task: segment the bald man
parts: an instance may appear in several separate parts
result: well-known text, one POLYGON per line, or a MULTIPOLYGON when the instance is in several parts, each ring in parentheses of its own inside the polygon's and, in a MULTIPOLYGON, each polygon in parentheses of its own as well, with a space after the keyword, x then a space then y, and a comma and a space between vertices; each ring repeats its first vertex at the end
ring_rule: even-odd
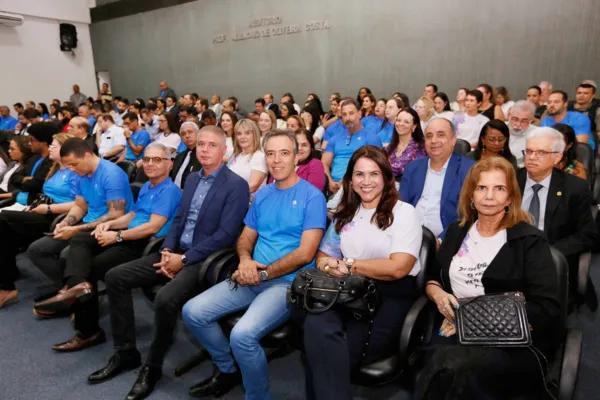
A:
POLYGON ((171 96, 176 99, 177 98, 176 94, 173 89, 169 88, 168 83, 164 80, 162 81, 161 81, 159 85, 160 89, 159 97, 163 99, 165 99, 170 96, 171 96))

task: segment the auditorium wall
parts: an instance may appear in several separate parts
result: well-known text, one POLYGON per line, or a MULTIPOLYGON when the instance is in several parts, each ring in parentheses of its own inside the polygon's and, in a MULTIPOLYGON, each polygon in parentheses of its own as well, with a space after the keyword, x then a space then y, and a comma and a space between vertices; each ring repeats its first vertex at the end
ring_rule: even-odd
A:
POLYGON ((16 27, 7 27, 0 24, 0 57, 1 63, 0 104, 8 104, 12 110, 12 103, 30 101, 50 103, 53 98, 67 100, 71 93, 73 84, 79 84, 82 92, 88 95, 96 96, 97 90, 93 55, 89 30, 90 18, 89 12, 90 0, 0 0, 0 12, 5 12, 22 15, 24 19, 23 25, 16 27), (60 51, 59 26, 61 22, 71 23, 77 28, 78 38, 78 46, 73 53, 60 51))
POLYGON ((421 95, 425 83, 434 82, 453 99, 458 86, 474 87, 481 82, 506 86, 515 98, 522 98, 527 86, 545 79, 573 94, 578 82, 584 79, 600 79, 597 68, 600 63, 600 0, 504 0, 500 1, 458 0, 408 1, 386 0, 304 0, 300 1, 270 0, 200 0, 194 2, 91 24, 91 36, 97 69, 110 71, 114 92, 131 98, 157 96, 159 80, 164 79, 179 93, 194 91, 206 96, 217 92, 223 98, 235 94, 247 108, 253 108, 253 99, 269 90, 278 98, 284 91, 291 91, 301 102, 311 90, 326 98, 334 90, 354 97, 361 86, 369 86, 378 97, 388 96, 397 91, 404 91, 412 100, 421 95))

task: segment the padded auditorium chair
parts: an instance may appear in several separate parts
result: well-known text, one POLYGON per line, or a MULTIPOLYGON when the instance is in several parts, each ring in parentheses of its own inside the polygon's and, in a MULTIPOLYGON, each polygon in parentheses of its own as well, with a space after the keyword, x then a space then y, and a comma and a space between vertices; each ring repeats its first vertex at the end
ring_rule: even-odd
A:
POLYGON ((465 155, 471 151, 471 146, 469 142, 465 140, 461 139, 457 139, 454 148, 453 152, 457 154, 465 155))
POLYGON ((136 174, 137 168, 135 163, 131 161, 127 160, 124 160, 117 163, 117 164, 126 174, 128 176, 129 182, 133 182, 136 176, 136 174))
POLYGON ((595 181, 596 172, 594 166, 594 150, 586 143, 576 142, 576 146, 575 151, 577 160, 582 163, 587 173, 587 180, 591 190, 593 192, 595 181))

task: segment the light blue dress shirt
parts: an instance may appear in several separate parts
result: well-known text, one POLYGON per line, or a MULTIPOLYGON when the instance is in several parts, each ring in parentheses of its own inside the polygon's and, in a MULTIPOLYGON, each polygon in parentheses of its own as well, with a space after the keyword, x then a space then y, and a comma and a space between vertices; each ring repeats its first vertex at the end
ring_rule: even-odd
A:
POLYGON ((422 225, 429 229, 437 238, 444 230, 441 218, 441 196, 445 177, 450 158, 448 158, 441 171, 435 171, 430 167, 431 160, 428 161, 428 168, 424 185, 421 197, 417 203, 416 210, 422 225))
POLYGON ((211 174, 206 177, 205 178, 203 169, 197 172, 200 176, 200 181, 199 181, 194 194, 187 214, 184 228, 180 240, 180 247, 184 249, 191 249, 193 246, 193 236, 199 213, 203 203, 212 185, 216 179, 219 173, 225 165, 223 164, 221 167, 211 174))
POLYGON ((528 212, 530 206, 533 195, 533 191, 532 186, 538 183, 544 186, 538 191, 538 195, 540 202, 540 212, 539 219, 538 228, 543 231, 544 230, 545 214, 546 207, 547 203, 547 197, 549 192, 549 188, 551 180, 552 174, 549 175, 540 182, 537 182, 532 179, 527 174, 527 177, 523 195, 522 208, 528 212))

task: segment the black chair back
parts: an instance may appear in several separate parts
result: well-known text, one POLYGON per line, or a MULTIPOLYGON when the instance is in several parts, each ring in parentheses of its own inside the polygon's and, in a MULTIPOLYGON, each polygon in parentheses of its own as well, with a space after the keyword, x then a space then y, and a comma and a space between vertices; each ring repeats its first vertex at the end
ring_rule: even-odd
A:
POLYGON ((560 330, 559 335, 562 338, 566 332, 567 325, 568 303, 568 289, 569 283, 568 270, 568 264, 563 254, 551 246, 551 251, 554 263, 556 268, 559 287, 559 301, 561 306, 560 319, 558 326, 560 330))
POLYGON ((417 276, 417 287, 422 294, 425 288, 425 275, 431 268, 434 262, 437 245, 437 241, 435 235, 427 228, 422 226, 423 234, 422 243, 419 255, 419 259, 421 266, 421 270, 417 276))
POLYGON ((576 152, 577 161, 581 162, 586 170, 588 183, 592 189, 595 174, 594 167, 594 150, 586 143, 576 142, 575 152, 576 152))
POLYGON ((145 183, 136 182, 132 182, 134 183, 130 183, 130 186, 132 193, 134 201, 134 202, 138 202, 137 201, 139 194, 140 191, 144 184, 145 183))
POLYGON ((453 152, 458 154, 465 155, 471 151, 471 146, 469 142, 465 140, 461 139, 457 139, 454 148, 453 152))
POLYGON ((126 160, 124 160, 117 163, 117 165, 125 172, 128 177, 129 181, 132 182, 136 175, 137 166, 132 161, 126 160))

